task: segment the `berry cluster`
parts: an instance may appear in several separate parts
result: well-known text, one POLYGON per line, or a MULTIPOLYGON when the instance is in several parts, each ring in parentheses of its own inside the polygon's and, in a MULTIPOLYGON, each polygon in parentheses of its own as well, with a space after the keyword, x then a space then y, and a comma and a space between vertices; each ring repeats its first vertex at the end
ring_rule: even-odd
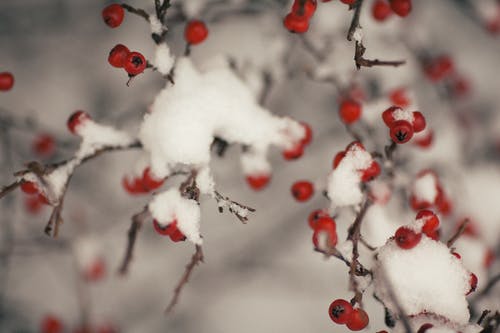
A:
POLYGON ((408 16, 411 11, 412 7, 412 0, 374 0, 372 7, 372 15, 374 19, 381 22, 387 19, 394 13, 400 17, 404 17, 408 16))
POLYGON ((317 6, 316 0, 295 0, 291 8, 291 12, 287 14, 283 21, 284 25, 290 32, 295 33, 304 33, 308 31, 309 25, 309 21, 315 13, 317 6))
POLYGON ((25 204, 26 208, 29 213, 35 214, 39 212, 43 206, 49 204, 48 200, 44 193, 40 190, 38 186, 35 182, 27 181, 23 181, 20 186, 22 192, 28 195, 25 200, 25 204))
POLYGON ((331 320, 337 324, 346 325, 350 330, 355 331, 359 331, 363 329, 368 326, 369 320, 368 314, 364 310, 360 308, 355 308, 347 301, 343 299, 337 299, 332 302, 329 307, 328 312, 331 320))
POLYGON ((127 47, 121 44, 116 44, 111 50, 108 57, 108 62, 114 67, 119 68, 123 68, 128 74, 131 77, 135 76, 142 73, 147 67, 148 63, 144 56, 140 53, 136 51, 131 52, 127 47))
POLYGON ((149 167, 146 167, 140 177, 135 177, 131 180, 125 176, 122 180, 122 184, 126 191, 131 194, 144 194, 156 189, 162 186, 164 182, 164 179, 160 179, 155 177, 152 173, 149 167))
POLYGON ((157 220, 153 220, 153 224, 155 231, 159 234, 163 236, 169 236, 172 241, 175 242, 185 241, 186 239, 185 235, 178 229, 177 225, 177 221, 175 220, 165 226, 162 226, 157 220))
POLYGON ((333 249, 336 245, 338 239, 336 229, 336 222, 326 211, 322 210, 316 210, 311 212, 308 218, 308 225, 313 231, 312 241, 315 248, 319 250, 328 252, 333 249))
POLYGON ((6 91, 11 90, 14 84, 14 76, 9 72, 1 72, 0 75, 0 91, 6 91))
POLYGON ((452 209, 452 204, 444 191, 436 173, 431 170, 423 170, 417 174, 417 177, 413 185, 412 192, 410 196, 410 205, 415 210, 427 209, 435 206, 441 214, 448 215, 452 209), (432 184, 425 186, 432 187, 428 189, 436 193, 432 198, 428 197, 423 197, 418 188, 429 181, 430 179, 432 184))
MULTIPOLYGON (((356 170, 360 175, 362 182, 367 182, 372 180, 380 174, 381 170, 380 164, 376 161, 372 159, 372 160, 368 167, 356 170)), ((360 142, 354 141, 348 145, 344 151, 339 151, 335 156, 333 160, 333 169, 336 169, 343 160, 348 153, 355 153, 356 150, 360 150, 366 152, 365 147, 360 142)))
POLYGON ((424 59, 423 64, 423 70, 426 77, 434 83, 444 82, 446 88, 450 95, 457 97, 464 97, 468 95, 471 89, 469 81, 460 73, 457 70, 453 60, 449 55, 440 55, 432 58, 424 59))
POLYGON ((412 138, 414 134, 422 131, 425 129, 426 125, 425 117, 419 111, 410 112, 397 106, 393 106, 382 112, 382 118, 384 122, 389 129, 390 136, 393 141, 398 144, 402 144, 408 142, 412 138))

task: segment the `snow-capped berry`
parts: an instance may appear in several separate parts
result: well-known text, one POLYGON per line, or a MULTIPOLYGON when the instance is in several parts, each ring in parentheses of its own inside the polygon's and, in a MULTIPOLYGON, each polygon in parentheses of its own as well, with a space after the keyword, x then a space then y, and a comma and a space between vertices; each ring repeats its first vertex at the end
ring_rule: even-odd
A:
POLYGON ((392 123, 390 127, 390 136, 393 141, 398 144, 402 144, 408 142, 412 137, 414 132, 413 127, 408 121, 404 120, 397 120, 392 123))
POLYGON ((63 327, 62 323, 59 318, 56 317, 52 315, 46 315, 43 319, 40 325, 40 332, 43 333, 62 333, 63 331, 63 327))
POLYGON ((412 3, 411 0, 390 0, 391 9, 398 15, 402 17, 406 17, 411 11, 412 7, 412 3))
POLYGON ((135 178, 131 180, 126 176, 125 175, 122 179, 122 184, 125 190, 130 194, 137 194, 146 193, 147 191, 141 178, 135 178))
POLYGON ((452 212, 451 211, 452 209, 452 205, 449 199, 446 195, 441 185, 439 183, 437 186, 437 195, 435 200, 435 204, 441 214, 442 213, 443 215, 447 215, 452 212))
POLYGON ((208 29, 203 21, 199 20, 192 20, 185 26, 184 37, 188 44, 195 45, 203 42, 207 38, 208 34, 208 29))
POLYGON ((44 157, 48 157, 52 155, 54 153, 55 149, 55 142, 53 137, 49 134, 40 134, 34 141, 32 147, 33 151, 38 155, 44 157))
POLYGON ((410 204, 413 209, 416 210, 426 209, 432 206, 432 203, 429 202, 425 200, 418 199, 416 196, 412 195, 410 197, 410 204))
POLYGON ((90 115, 84 111, 75 111, 69 118, 67 122, 67 126, 71 133, 76 134, 77 134, 78 130, 78 127, 85 123, 87 121, 91 119, 90 115))
POLYGON ((333 169, 336 169, 337 167, 345 156, 346 155, 345 151, 339 151, 335 156, 333 162, 333 169))
POLYGON ((299 16, 292 12, 287 15, 284 19, 283 23, 286 29, 293 33, 306 33, 309 27, 309 19, 304 16, 299 16))
POLYGON ((326 218, 321 218, 317 220, 315 225, 313 234, 312 239, 314 246, 319 249, 326 249, 335 247, 337 243, 336 223, 333 219, 329 217, 324 217, 326 218))
POLYGON ((402 226, 397 229, 395 233, 395 241, 398 246, 403 249, 410 249, 414 247, 420 242, 422 234, 416 232, 408 227, 402 226))
POLYGON ((346 324, 347 328, 348 328, 353 331, 358 331, 363 329, 368 326, 369 320, 368 314, 362 309, 361 308, 357 308, 355 309, 354 309, 349 318, 349 319, 346 324))
POLYGON ((106 271, 106 264, 103 258, 99 257, 90 263, 90 265, 85 269, 84 273, 84 277, 87 281, 96 282, 100 280, 105 277, 106 271))
POLYGON ((34 194, 39 192, 37 185, 33 182, 27 181, 23 181, 20 186, 21 189, 24 193, 29 194, 34 194))
POLYGON ((142 182, 145 188, 150 191, 158 188, 162 186, 164 182, 164 179, 155 178, 148 166, 143 172, 142 182))
POLYGON ((363 170, 361 170, 361 181, 363 182, 367 182, 374 179, 376 177, 380 174, 381 170, 379 163, 373 160, 369 167, 363 170))
POLYGON ((346 124, 351 124, 355 122, 361 117, 362 109, 360 104, 353 100, 347 99, 343 101, 342 102, 339 107, 339 114, 342 121, 346 124))
POLYGON ((145 58, 141 53, 137 52, 130 52, 127 56, 123 67, 128 74, 133 76, 142 73, 145 69, 147 65, 147 62, 145 58))
POLYGON ((409 98, 408 97, 404 88, 397 88, 390 93, 389 97, 392 103, 396 106, 403 108, 409 106, 410 102, 409 98))
POLYGON ((14 76, 9 72, 1 72, 0 75, 0 91, 6 91, 11 90, 14 84, 14 76))
POLYGON ((428 330, 434 327, 434 325, 430 323, 426 323, 424 324, 418 329, 417 333, 424 333, 428 330))
POLYGON ((307 0, 303 1, 303 6, 301 6, 301 0, 295 0, 292 6, 292 11, 295 15, 299 16, 303 16, 308 19, 310 19, 313 15, 317 7, 317 3, 316 0, 307 0))
POLYGON ((329 307, 328 313, 332 321, 338 324, 346 324, 351 317, 354 310, 351 304, 347 301, 343 299, 337 299, 332 302, 329 307))
POLYGON ((311 143, 313 136, 312 127, 311 129, 310 125, 304 122, 299 123, 301 124, 305 131, 304 137, 302 138, 300 143, 305 146, 311 143))
POLYGON ((401 108, 397 106, 391 106, 382 113, 382 118, 386 126, 390 127, 395 120, 393 115, 395 111, 400 110, 401 108))
POLYGON ((261 190, 268 185, 268 184, 270 180, 270 175, 268 174, 257 174, 255 175, 249 175, 246 177, 246 181, 252 189, 257 190, 255 191, 261 190))
POLYGON ((377 0, 373 3, 372 8, 372 15, 376 21, 385 21, 392 13, 389 3, 385 0, 377 0))
POLYGON ((122 44, 118 44, 113 47, 109 53, 108 58, 108 62, 114 67, 119 68, 123 68, 125 64, 126 60, 127 57, 130 52, 128 48, 122 44))
POLYGON ((293 196, 297 201, 302 202, 309 200, 312 196, 314 192, 314 186, 311 182, 307 181, 298 181, 293 184, 291 188, 291 192, 293 196))
POLYGON ((120 26, 123 21, 125 13, 124 10, 121 5, 117 4, 111 4, 103 9, 102 13, 102 17, 104 21, 109 27, 114 28, 120 26))
POLYGON ((424 130, 426 126, 426 122, 425 118, 421 112, 416 111, 412 113, 414 118, 412 125, 413 125, 413 129, 415 133, 420 132, 424 130))
POLYGON ((428 210, 422 210, 417 213, 416 218, 417 220, 421 219, 425 222, 424 223, 422 227, 422 232, 428 236, 429 236, 430 238, 434 231, 438 228, 440 223, 439 219, 432 211, 428 210))
POLYGON ((304 150, 304 146, 299 142, 300 143, 297 143, 293 146, 283 151, 282 155, 285 160, 294 160, 300 158, 303 154, 304 150))
POLYGON ((171 223, 165 226, 160 225, 158 221, 155 218, 153 221, 153 226, 155 231, 159 234, 165 236, 170 236, 174 230, 173 225, 173 223, 171 223))
POLYGON ((350 143, 346 146, 345 152, 346 151, 358 149, 363 151, 367 151, 366 150, 364 146, 361 142, 358 141, 354 141, 350 143))
POLYGON ((309 224, 310 228, 315 229, 316 224, 319 219, 324 218, 330 218, 330 217, 327 211, 321 209, 317 209, 310 213, 308 217, 308 226, 309 224))
POLYGON ((478 280, 477 276, 473 273, 472 274, 471 272, 469 281, 470 285, 470 290, 465 294, 468 295, 475 291, 477 287, 478 281, 478 280))
POLYGON ((427 130, 423 135, 415 137, 413 141, 414 144, 422 148, 427 148, 431 146, 433 142, 434 134, 432 130, 427 130))

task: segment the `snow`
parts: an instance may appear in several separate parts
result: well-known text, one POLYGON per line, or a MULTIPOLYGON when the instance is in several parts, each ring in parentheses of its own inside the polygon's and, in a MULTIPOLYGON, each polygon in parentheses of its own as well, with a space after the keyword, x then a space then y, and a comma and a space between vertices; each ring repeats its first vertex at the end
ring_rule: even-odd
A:
MULTIPOLYGON (((431 324, 434 326, 424 331, 427 333, 454 333, 458 332, 467 333, 478 333, 483 329, 479 325, 473 324, 469 324, 461 325, 447 321, 445 318, 437 316, 430 314, 421 314, 407 319, 414 332, 418 332, 418 330, 422 325, 427 324, 431 324)), ((398 322, 392 333, 405 333, 407 332, 401 322, 398 322)))
POLYGON ((353 34, 353 39, 357 42, 361 43, 363 38, 363 29, 360 27, 356 27, 356 28, 353 34))
POLYGON ((174 65, 175 61, 175 57, 172 55, 168 46, 166 43, 162 43, 157 46, 155 53, 155 58, 154 63, 157 69, 161 74, 165 75, 169 74, 174 65))
POLYGON ((484 259, 488 251, 488 247, 485 245, 483 240, 479 238, 475 238, 467 235, 462 235, 454 244, 455 251, 461 255, 462 261, 465 267, 476 275, 478 279, 478 283, 477 290, 479 290, 485 285, 488 278, 488 273, 486 268, 484 265, 484 259))
POLYGON ((407 109, 397 108, 392 114, 394 119, 397 120, 405 120, 411 123, 413 123, 414 119, 413 113, 407 109))
POLYGON ((154 196, 148 206, 148 208, 154 219, 156 219, 161 226, 166 226, 176 220, 178 229, 185 235, 188 240, 195 244, 200 245, 202 244, 202 238, 200 234, 200 209, 198 204, 195 200, 183 198, 179 191, 173 188, 160 193, 154 196))
POLYGON ((430 203, 434 203, 436 198, 438 194, 437 189, 437 180, 434 174, 430 172, 428 172, 421 176, 416 179, 413 185, 413 193, 417 199, 425 201, 430 203))
POLYGON ((151 33, 159 35, 161 35, 161 34, 163 30, 163 26, 154 13, 153 15, 149 15, 149 24, 151 29, 151 33))

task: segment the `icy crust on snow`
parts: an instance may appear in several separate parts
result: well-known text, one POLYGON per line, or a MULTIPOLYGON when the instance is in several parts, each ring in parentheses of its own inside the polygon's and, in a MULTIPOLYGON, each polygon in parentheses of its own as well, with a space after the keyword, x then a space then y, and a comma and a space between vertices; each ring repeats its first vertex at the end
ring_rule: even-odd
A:
POLYGON ((397 301, 406 315, 413 316, 425 313, 431 313, 445 318, 457 325, 466 325, 469 320, 469 312, 465 294, 470 290, 469 273, 464 267, 459 259, 452 255, 446 245, 422 235, 422 238, 418 245, 411 249, 401 249, 392 238, 379 250, 374 271, 374 282, 375 292, 393 314, 398 314, 397 307, 390 294, 397 296, 397 301))
POLYGON ((266 155, 270 146, 274 145, 288 149, 305 136, 305 131, 299 123, 288 118, 276 117, 259 105, 251 91, 234 73, 226 63, 212 67, 204 73, 196 69, 189 58, 178 58, 175 74, 175 85, 169 85, 159 93, 151 107, 151 113, 146 114, 139 133, 139 137, 146 151, 150 154, 152 171, 156 176, 165 177, 179 165, 200 168, 208 167, 210 160, 210 148, 215 135, 229 142, 248 146, 251 153, 243 155, 242 162, 246 170, 268 168, 266 155))
POLYGON ((425 201, 431 203, 435 202, 435 200, 438 194, 437 187, 438 183, 435 175, 430 172, 428 172, 421 176, 416 179, 413 185, 413 189, 412 193, 414 194, 417 199, 425 201))
POLYGON ((328 177, 328 181, 327 188, 328 196, 331 201, 331 207, 332 211, 336 207, 360 204, 363 198, 363 194, 360 188, 361 178, 360 170, 368 168, 372 161, 372 156, 366 151, 355 146, 354 148, 349 150, 339 164, 336 169, 333 170, 328 177))
POLYGON ((170 189, 154 196, 148 206, 148 208, 155 220, 163 227, 164 227, 177 220, 177 227, 186 237, 190 241, 195 244, 200 245, 202 244, 202 238, 200 234, 200 208, 198 204, 195 200, 184 198, 177 189, 170 189))
POLYGON ((124 147, 133 143, 134 139, 127 133, 116 129, 110 126, 99 124, 89 119, 78 126, 78 134, 82 139, 80 146, 72 159, 57 167, 46 175, 39 177, 32 173, 28 173, 20 177, 26 181, 34 182, 45 196, 51 205, 57 205, 60 201, 69 178, 76 167, 82 163, 82 161, 91 156, 101 149, 108 147, 124 147))

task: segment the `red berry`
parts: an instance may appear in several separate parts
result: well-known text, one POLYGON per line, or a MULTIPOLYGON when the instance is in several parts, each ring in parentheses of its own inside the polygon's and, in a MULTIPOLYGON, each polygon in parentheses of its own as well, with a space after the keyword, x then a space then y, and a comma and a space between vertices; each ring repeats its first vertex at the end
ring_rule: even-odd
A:
POLYGON ((130 52, 127 56, 123 67, 128 74, 132 76, 138 75, 144 71, 147 65, 147 62, 145 58, 141 53, 137 52, 130 52))
POLYGON ((270 180, 270 175, 268 174, 257 174, 255 175, 250 175, 245 178, 247 182, 251 188, 257 191, 262 189, 267 186, 270 180))
POLYGON ((195 45, 201 43, 207 38, 208 34, 208 30, 204 22, 199 20, 192 20, 186 25, 184 35, 185 39, 188 44, 195 45))
POLYGON ((420 242, 421 238, 421 233, 417 233, 411 229, 407 227, 401 226, 403 227, 398 228, 395 233, 395 239, 396 243, 400 248, 405 249, 410 249, 414 247, 420 242))
POLYGON ((329 307, 328 312, 330 317, 332 321, 338 324, 346 324, 351 317, 354 311, 353 307, 348 301, 341 299, 337 299, 332 302, 329 307))
POLYGON ((158 188, 162 186, 164 182, 164 179, 160 179, 156 178, 152 175, 149 167, 148 167, 143 171, 143 175, 142 182, 145 188, 150 191, 158 188))
POLYGON ((390 134, 391 138, 394 142, 398 144, 402 144, 407 142, 412 138, 413 134, 414 131, 412 126, 408 121, 404 120, 396 120, 398 121, 394 121, 390 127, 390 134))
POLYGON ((91 119, 91 118, 88 113, 87 113, 83 111, 75 111, 69 118, 67 122, 67 126, 71 133, 76 134, 77 134, 78 130, 78 127, 83 124, 87 121, 91 119))
POLYGON ((345 156, 346 155, 345 151, 339 151, 335 156, 333 162, 333 169, 336 169, 342 160, 345 156))
POLYGON ((402 17, 406 17, 411 11, 412 7, 412 3, 411 0, 390 0, 390 4, 393 11, 398 15, 402 17))
POLYGON ((381 170, 379 163, 375 161, 373 161, 367 169, 361 170, 361 181, 363 182, 367 182, 374 179, 376 177, 380 174, 381 170))
POLYGON ((423 136, 415 137, 415 138, 412 142, 422 148, 427 148, 431 146, 433 142, 434 135, 432 130, 428 130, 423 136))
POLYGON ((361 117, 362 109, 360 104, 353 100, 347 99, 349 100, 344 100, 340 105, 339 110, 339 114, 342 121, 346 124, 351 124, 355 122, 361 117))
POLYGON ((46 315, 43 319, 40 326, 40 331, 43 333, 62 333, 63 331, 63 326, 60 320, 56 317, 52 315, 46 315))
POLYGON ((35 214, 39 213, 43 206, 43 203, 39 200, 38 196, 29 196, 25 198, 24 204, 27 211, 31 214, 35 214))
POLYGON ((186 239, 185 235, 175 226, 173 231, 170 235, 170 239, 174 242, 176 242, 185 241, 186 239))
POLYGON ((55 143, 53 137, 49 134, 42 134, 37 137, 33 143, 32 149, 36 154, 44 157, 48 157, 54 153, 55 149, 55 143))
POLYGON ((424 333, 431 328, 435 326, 434 325, 430 323, 426 323, 424 324, 418 329, 417 333, 424 333))
POLYGON ((295 0, 292 6, 292 11, 295 15, 299 16, 303 16, 308 19, 310 19, 313 15, 316 9, 317 5, 317 4, 316 0, 306 0, 303 2, 303 6, 301 6, 301 0, 295 0))
POLYGON ((425 118, 422 114, 421 112, 416 111, 412 113, 414 118, 412 125, 413 125, 413 129, 415 133, 420 132, 424 130, 426 126, 426 122, 425 118))
POLYGON ((317 220, 314 228, 314 232, 312 238, 313 243, 315 247, 319 249, 332 248, 336 246, 337 242, 336 223, 332 218, 328 217, 324 217, 317 220), (326 244, 323 242, 326 241, 326 244))
POLYGON ((310 199, 314 193, 314 187, 312 183, 308 181, 297 181, 292 185, 291 190, 293 196, 297 201, 302 202, 306 201, 310 199))
POLYGON ((0 91, 6 91, 11 90, 14 84, 14 76, 9 72, 1 72, 0 75, 0 91))
POLYGON ((357 0, 339 0, 343 3, 349 5, 353 5, 355 4, 357 0))
POLYGON ((308 225, 313 229, 315 229, 317 221, 321 218, 330 218, 329 214, 326 211, 319 209, 310 213, 308 217, 308 225))
POLYGON ((452 252, 450 253, 458 259, 461 259, 461 255, 456 252, 452 252))
POLYGON ((125 190, 130 194, 137 194, 146 193, 147 191, 141 178, 135 178, 131 180, 126 176, 125 175, 122 179, 122 184, 125 190))
POLYGON ((306 123, 305 122, 301 122, 301 126, 304 128, 305 132, 304 137, 302 138, 300 143, 304 146, 310 144, 312 140, 313 136, 312 128, 306 123))
POLYGON ((454 65, 452 60, 448 55, 443 55, 432 60, 425 65, 424 70, 427 77, 433 82, 437 82, 441 80, 450 74, 454 71, 454 65))
POLYGON ((422 227, 422 232, 428 236, 430 237, 433 233, 439 226, 440 222, 439 219, 432 211, 428 210, 420 210, 416 216, 416 219, 423 219, 424 223, 422 227))
POLYGON ((125 64, 126 60, 127 57, 130 52, 128 48, 122 44, 118 44, 113 47, 109 53, 108 58, 108 62, 114 67, 119 68, 123 68, 125 64))
POLYGON ((440 212, 444 215, 446 215, 450 214, 452 209, 452 205, 448 198, 441 187, 442 186, 438 186, 437 190, 438 194, 435 201, 435 204, 439 211, 440 212))
POLYGON ((472 274, 471 272, 469 281, 470 285, 470 290, 465 294, 468 295, 475 291, 477 287, 478 281, 478 280, 477 276, 473 273, 472 274))
POLYGON ((33 182, 27 181, 23 181, 20 186, 21 190, 25 193, 29 194, 33 194, 38 193, 38 189, 37 185, 33 182))
POLYGON ((175 221, 165 226, 160 225, 158 221, 155 218, 153 221, 153 225, 156 232, 161 235, 165 236, 169 236, 173 233, 174 229, 174 223, 175 221))
POLYGON ((363 150, 361 151, 366 151, 365 147, 364 146, 361 142, 357 141, 354 141, 347 145, 345 151, 354 151, 356 149, 363 150))
POLYGON ((362 309, 360 308, 356 308, 358 309, 354 309, 348 321, 347 321, 346 325, 350 330, 354 331, 358 331, 363 329, 367 326, 369 322, 369 318, 367 313, 362 309))
POLYGON ((309 27, 309 19, 304 16, 299 16, 294 13, 289 13, 284 19, 283 23, 284 25, 290 32, 295 33, 306 33, 309 27))
POLYGON ((409 106, 410 102, 409 98, 406 94, 406 90, 403 88, 399 88, 397 89, 396 89, 391 92, 389 97, 392 103, 397 106, 403 108, 409 106))
POLYGON ((88 281, 95 282, 100 280, 105 276, 106 270, 106 264, 103 258, 98 258, 92 262, 86 269, 84 273, 84 278, 88 281))
POLYGON ((410 195, 410 203, 411 207, 415 210, 427 209, 427 208, 431 207, 432 204, 424 200, 419 200, 416 196, 412 195, 411 197, 410 195))
POLYGON ((382 118, 386 126, 391 127, 392 124, 395 120, 393 114, 396 110, 400 110, 401 108, 397 106, 392 106, 384 111, 382 114, 382 118))
POLYGON ((109 27, 114 28, 120 26, 123 21, 125 13, 124 10, 121 5, 117 4, 111 4, 103 9, 102 13, 102 17, 104 21, 109 27))
POLYGON ((304 146, 299 142, 300 143, 297 143, 293 146, 292 147, 285 150, 284 150, 282 154, 285 160, 294 160, 300 158, 303 154, 304 150, 304 146))
POLYGON ((389 3, 385 0, 377 0, 373 3, 372 10, 372 14, 375 20, 380 21, 385 21, 392 13, 389 3))

